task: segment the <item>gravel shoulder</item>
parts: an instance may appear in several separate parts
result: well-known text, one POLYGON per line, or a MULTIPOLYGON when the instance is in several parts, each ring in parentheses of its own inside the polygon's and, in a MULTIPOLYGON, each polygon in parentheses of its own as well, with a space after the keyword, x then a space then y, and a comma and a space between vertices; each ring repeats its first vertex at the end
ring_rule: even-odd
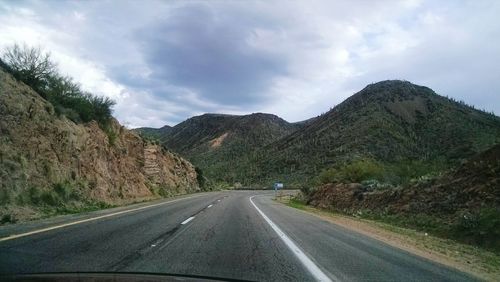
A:
POLYGON ((384 223, 339 214, 296 203, 291 203, 286 199, 281 199, 282 203, 316 216, 333 223, 376 239, 395 247, 399 248, 417 255, 471 274, 481 279, 489 281, 500 281, 500 255, 472 246, 458 243, 454 241, 428 235, 428 234, 409 229, 398 227, 384 223))

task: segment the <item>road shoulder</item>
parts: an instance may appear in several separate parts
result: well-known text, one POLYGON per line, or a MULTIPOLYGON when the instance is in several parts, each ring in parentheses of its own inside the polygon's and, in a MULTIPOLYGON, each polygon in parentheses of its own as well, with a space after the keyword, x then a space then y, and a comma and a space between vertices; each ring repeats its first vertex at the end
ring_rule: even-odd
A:
POLYGON ((320 218, 343 227, 370 237, 392 246, 439 263, 455 268, 461 271, 469 273, 477 277, 490 281, 499 281, 500 277, 500 256, 488 251, 471 246, 458 243, 454 241, 430 236, 424 233, 408 229, 398 227, 383 223, 339 214, 296 203, 291 204, 286 200, 281 200, 282 204, 301 210, 301 211, 320 218))

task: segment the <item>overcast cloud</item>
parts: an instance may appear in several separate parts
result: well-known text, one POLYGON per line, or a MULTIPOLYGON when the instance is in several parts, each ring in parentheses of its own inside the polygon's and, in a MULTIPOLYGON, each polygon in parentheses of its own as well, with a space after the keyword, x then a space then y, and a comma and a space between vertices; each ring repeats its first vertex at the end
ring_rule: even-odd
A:
POLYGON ((62 72, 74 77, 86 89, 96 94, 109 96, 116 101, 115 116, 128 127, 174 125, 194 115, 210 112, 241 114, 256 112, 274 113, 290 121, 298 121, 319 115, 370 83, 387 79, 403 79, 430 87, 440 94, 450 96, 489 111, 500 112, 500 1, 392 1, 230 1, 129 1, 0 1, 0 48, 18 42, 41 46, 52 53, 62 72))

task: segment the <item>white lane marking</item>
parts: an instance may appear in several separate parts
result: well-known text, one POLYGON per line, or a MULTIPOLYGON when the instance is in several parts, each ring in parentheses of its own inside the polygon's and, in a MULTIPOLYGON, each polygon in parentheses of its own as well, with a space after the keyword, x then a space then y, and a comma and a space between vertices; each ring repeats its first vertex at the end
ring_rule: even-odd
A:
POLYGON ((220 200, 220 199, 216 201, 218 202, 222 201, 220 200))
POLYGON ((0 242, 19 238, 48 231, 65 227, 83 223, 114 216, 131 212, 145 209, 157 206, 175 202, 182 200, 188 199, 201 196, 202 195, 197 196, 187 197, 166 202, 145 206, 133 209, 127 210, 95 217, 77 221, 59 225, 53 226, 32 231, 24 233, 11 235, 7 237, 0 238, 0 242))
POLYGON ((287 246, 295 255, 307 269, 311 274, 317 281, 332 281, 310 258, 305 255, 302 251, 283 231, 272 221, 260 210, 252 200, 255 196, 249 198, 251 203, 259 213, 271 227, 278 235, 287 246))
POLYGON ((182 225, 186 224, 195 218, 193 215, 192 217, 191 217, 187 219, 181 223, 182 225))
POLYGON ((210 205, 206 207, 209 208, 210 208, 214 205, 210 204, 210 205))

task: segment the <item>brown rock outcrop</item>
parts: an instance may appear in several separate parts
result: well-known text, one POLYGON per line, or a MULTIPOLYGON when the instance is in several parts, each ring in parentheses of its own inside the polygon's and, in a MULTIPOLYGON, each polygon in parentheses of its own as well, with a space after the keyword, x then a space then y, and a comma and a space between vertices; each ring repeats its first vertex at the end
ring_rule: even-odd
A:
POLYGON ((116 120, 112 120, 106 134, 95 121, 85 124, 76 124, 63 116, 57 116, 52 105, 23 83, 17 81, 10 75, 0 69, 0 217, 17 206, 29 206, 30 191, 49 191, 59 183, 69 183, 82 198, 113 204, 118 204, 165 195, 188 193, 198 191, 199 187, 194 166, 187 161, 159 146, 147 142, 137 135, 120 125, 116 120))

